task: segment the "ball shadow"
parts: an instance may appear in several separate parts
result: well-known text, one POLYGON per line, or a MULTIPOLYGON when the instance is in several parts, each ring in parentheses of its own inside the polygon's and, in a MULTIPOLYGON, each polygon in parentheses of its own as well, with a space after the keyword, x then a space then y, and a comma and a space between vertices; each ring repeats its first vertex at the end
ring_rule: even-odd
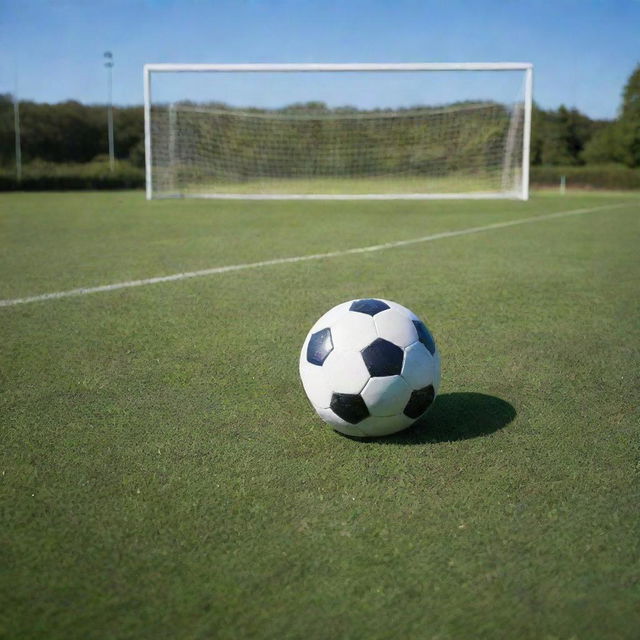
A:
POLYGON ((456 392, 438 396, 429 412, 408 429, 393 435, 367 440, 381 444, 408 445, 430 443, 449 442, 480 437, 494 432, 507 426, 516 417, 516 411, 510 403, 497 397, 480 393, 468 392, 456 392))

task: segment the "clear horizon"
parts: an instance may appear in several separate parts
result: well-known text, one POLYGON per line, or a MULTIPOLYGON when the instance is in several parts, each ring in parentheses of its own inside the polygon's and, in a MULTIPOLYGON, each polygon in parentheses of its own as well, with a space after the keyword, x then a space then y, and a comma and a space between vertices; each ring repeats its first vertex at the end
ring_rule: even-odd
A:
MULTIPOLYGON (((15 93, 22 99, 48 103, 75 100, 90 104, 106 103, 106 72, 102 53, 108 50, 114 53, 113 98, 116 105, 142 104, 142 64, 156 62, 398 62, 513 61, 532 62, 535 67, 534 101, 542 108, 574 107, 594 119, 610 119, 616 116, 625 82, 640 60, 640 0, 562 0, 556 3, 497 0, 459 2, 399 0, 395 3, 362 1, 317 3, 291 0, 220 2, 163 0, 101 1, 90 4, 74 1, 4 0, 0 9, 0 35, 6 52, 0 61, 0 93, 15 93)), ((382 84, 377 90, 390 101, 400 104, 416 102, 416 89, 409 81, 395 84, 391 95, 382 84)), ((257 88, 246 83, 235 88, 235 101, 254 101, 257 88)), ((295 96, 297 86, 293 79, 280 82, 279 95, 295 96)), ((197 99, 208 91, 192 81, 188 96, 197 99)), ((337 89, 328 98, 339 103, 342 96, 337 89)))

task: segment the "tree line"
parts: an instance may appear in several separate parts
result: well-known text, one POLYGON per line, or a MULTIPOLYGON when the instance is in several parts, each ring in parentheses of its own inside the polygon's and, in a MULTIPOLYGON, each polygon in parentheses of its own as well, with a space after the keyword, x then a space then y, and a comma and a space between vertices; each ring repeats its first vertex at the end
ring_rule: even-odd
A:
MULTIPOLYGON (((87 163, 108 154, 108 141, 106 108, 101 105, 84 105, 76 101, 70 101, 54 104, 21 101, 19 106, 22 159, 24 163, 39 161, 58 163, 87 163)), ((114 107, 115 156, 139 166, 144 166, 144 128, 142 107, 114 107)), ((11 94, 0 95, 0 164, 6 167, 14 163, 15 157, 14 107, 11 94)))
MULTIPOLYGON (((613 120, 595 120, 573 108, 562 107, 545 110, 534 104, 532 118, 531 163, 535 166, 576 166, 609 163, 617 163, 633 168, 640 168, 640 65, 638 65, 625 84, 618 116, 613 120)), ((21 143, 23 164, 40 161, 55 163, 85 163, 104 158, 108 148, 106 110, 103 105, 84 105, 76 101, 52 104, 23 101, 20 105, 21 143)), ((114 107, 115 151, 116 157, 139 167, 144 166, 144 129, 143 108, 139 106, 114 107)), ((15 134, 12 95, 0 93, 0 166, 10 168, 15 163, 15 134)))
POLYGON ((532 118, 531 163, 535 166, 551 166, 555 165, 572 166, 612 163, 617 163, 633 168, 640 168, 640 65, 638 65, 629 78, 624 88, 621 105, 616 120, 594 120, 574 109, 569 109, 563 106, 556 110, 543 110, 534 106, 532 118))

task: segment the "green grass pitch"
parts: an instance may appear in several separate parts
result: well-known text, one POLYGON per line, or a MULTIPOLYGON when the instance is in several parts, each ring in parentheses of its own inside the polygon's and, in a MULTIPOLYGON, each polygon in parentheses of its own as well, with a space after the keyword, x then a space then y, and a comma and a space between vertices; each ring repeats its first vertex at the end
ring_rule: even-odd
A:
POLYGON ((145 201, 141 192, 129 193, 21 194, 0 195, 0 300, 283 257, 338 251, 576 209, 604 207, 595 211, 374 252, 271 266, 76 297, 0 307, 0 637, 10 639, 284 639, 637 638, 640 627, 640 417, 638 411, 640 324, 640 197, 620 194, 535 195, 529 202, 327 202, 145 201), (442 355, 444 382, 433 410, 415 429, 377 441, 362 442, 343 437, 324 427, 306 402, 297 374, 298 351, 311 324, 330 307, 346 299, 375 296, 396 300, 422 316, 434 333, 442 355))

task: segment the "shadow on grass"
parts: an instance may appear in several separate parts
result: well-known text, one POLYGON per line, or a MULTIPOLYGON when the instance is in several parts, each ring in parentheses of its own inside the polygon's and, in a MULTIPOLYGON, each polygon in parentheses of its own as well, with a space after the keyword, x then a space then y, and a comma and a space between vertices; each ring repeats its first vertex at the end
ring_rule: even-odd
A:
POLYGON ((366 441, 381 444, 391 444, 406 445, 455 441, 480 437, 494 432, 508 425, 516 417, 516 411, 511 404, 497 397, 480 393, 466 392, 457 392, 438 396, 431 410, 411 427, 399 433, 384 437, 367 439, 366 441))

